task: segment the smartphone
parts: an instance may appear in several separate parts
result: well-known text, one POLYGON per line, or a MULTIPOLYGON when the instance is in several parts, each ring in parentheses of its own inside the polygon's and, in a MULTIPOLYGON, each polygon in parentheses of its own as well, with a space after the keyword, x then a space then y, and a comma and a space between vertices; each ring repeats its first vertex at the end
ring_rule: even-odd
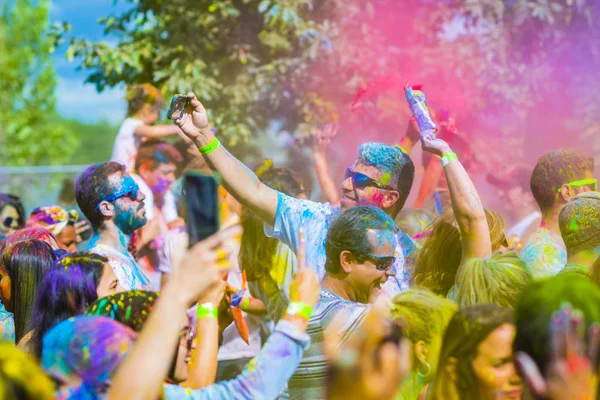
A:
POLYGON ((183 114, 183 112, 189 103, 189 97, 186 95, 178 94, 173 97, 168 110, 167 114, 167 118, 173 120, 179 119, 183 114))
POLYGON ((218 196, 218 182, 211 176, 198 173, 189 172, 184 175, 183 194, 185 199, 186 215, 190 247, 196 243, 207 238, 217 232, 220 226, 220 210, 218 196))

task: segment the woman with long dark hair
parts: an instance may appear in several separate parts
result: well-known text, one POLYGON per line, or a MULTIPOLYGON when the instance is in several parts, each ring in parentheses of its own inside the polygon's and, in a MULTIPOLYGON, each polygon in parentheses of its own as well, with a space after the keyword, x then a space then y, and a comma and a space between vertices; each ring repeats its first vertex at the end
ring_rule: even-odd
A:
POLYGON ((516 331, 511 310, 493 304, 479 304, 462 308, 455 313, 446 329, 442 344, 436 378, 429 391, 428 400, 480 400, 521 399, 521 382, 514 366, 512 346, 516 331))
POLYGON ((7 247, 0 258, 0 297, 7 310, 14 314, 15 340, 18 344, 27 333, 28 326, 31 319, 41 280, 57 258, 51 246, 44 242, 35 239, 17 242, 7 247))
POLYGON ((107 258, 93 253, 85 253, 73 253, 57 261, 46 274, 41 282, 30 327, 32 334, 29 345, 32 354, 40 359, 42 348, 42 338, 52 327, 67 319, 84 313, 88 306, 99 298, 124 291, 110 266, 107 258))

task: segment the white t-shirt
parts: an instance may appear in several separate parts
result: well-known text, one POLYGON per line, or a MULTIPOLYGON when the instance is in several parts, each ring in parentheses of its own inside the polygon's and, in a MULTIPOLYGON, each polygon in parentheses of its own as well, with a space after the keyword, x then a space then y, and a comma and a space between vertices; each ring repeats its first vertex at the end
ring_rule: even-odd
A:
POLYGON ((135 136, 135 129, 144 122, 131 118, 127 118, 122 124, 115 140, 111 157, 111 161, 116 161, 126 166, 126 170, 129 172, 133 172, 138 149, 142 141, 141 138, 135 136))

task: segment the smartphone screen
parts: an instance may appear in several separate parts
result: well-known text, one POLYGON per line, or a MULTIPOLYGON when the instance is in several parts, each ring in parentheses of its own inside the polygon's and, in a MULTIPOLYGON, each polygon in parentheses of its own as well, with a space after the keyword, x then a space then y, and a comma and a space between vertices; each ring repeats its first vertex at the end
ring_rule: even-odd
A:
POLYGON ((167 118, 173 120, 180 118, 183 114, 183 112, 189 103, 189 99, 186 95, 182 95, 178 94, 173 97, 169 108, 167 114, 167 118))
POLYGON ((190 241, 190 247, 196 243, 216 233, 219 229, 220 211, 218 197, 218 185, 215 179, 211 176, 195 173, 185 173, 184 178, 183 195, 185 199, 186 208, 187 224, 190 241))

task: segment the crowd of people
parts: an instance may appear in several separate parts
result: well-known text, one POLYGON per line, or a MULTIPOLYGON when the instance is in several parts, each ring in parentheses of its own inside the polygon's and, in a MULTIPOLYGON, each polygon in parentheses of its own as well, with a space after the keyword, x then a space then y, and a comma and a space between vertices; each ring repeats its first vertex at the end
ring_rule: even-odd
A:
POLYGON ((421 129, 413 119, 397 143, 363 142, 338 189, 329 169, 326 151, 338 128, 331 125, 318 132, 313 143, 315 169, 324 202, 312 201, 297 172, 266 160, 252 170, 227 151, 217 136, 206 111, 192 92, 188 94, 188 104, 172 125, 155 125, 164 106, 161 91, 146 83, 129 89, 127 117, 117 135, 111 160, 87 167, 70 186, 76 206, 40 205, 27 215, 18 195, 0 193, 0 399, 337 399, 460 400, 522 399, 597 399, 600 340, 600 200, 592 158, 569 150, 556 150, 542 156, 533 168, 520 164, 486 177, 505 206, 501 213, 486 208, 471 177, 480 164, 469 144, 447 112, 434 113, 436 129, 421 129), (191 239, 183 179, 190 172, 218 177, 220 230, 195 244, 191 239), (415 166, 409 154, 420 142, 423 152, 424 179, 414 188, 415 166), (410 190, 419 190, 414 204, 407 204, 410 190))

